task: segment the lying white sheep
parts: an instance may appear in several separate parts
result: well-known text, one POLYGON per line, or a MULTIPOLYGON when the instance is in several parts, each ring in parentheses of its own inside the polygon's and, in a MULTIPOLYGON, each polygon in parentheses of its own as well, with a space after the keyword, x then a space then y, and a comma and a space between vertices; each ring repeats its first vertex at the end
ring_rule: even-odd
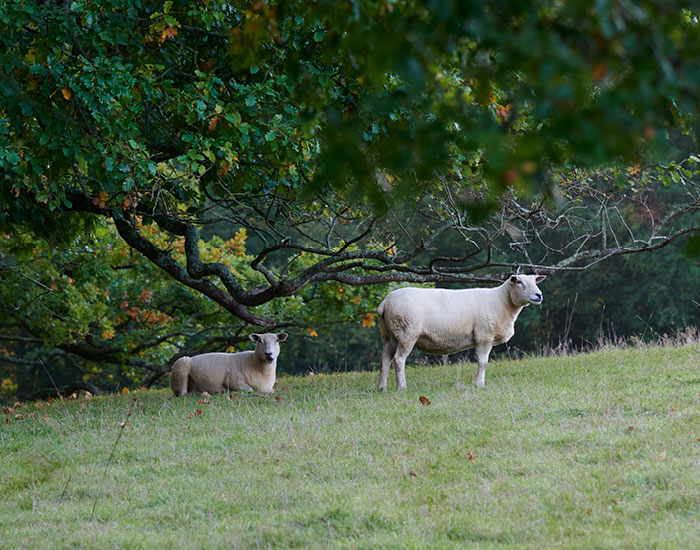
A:
POLYGON ((484 386, 486 364, 492 347, 508 341, 514 335, 514 323, 523 307, 532 304, 542 304, 542 295, 537 285, 546 276, 514 275, 496 288, 480 288, 456 290, 446 289, 405 288, 394 290, 382 301, 377 310, 383 346, 378 386, 379 391, 386 390, 389 368, 393 360, 398 390, 406 390, 404 369, 406 359, 414 347, 429 354, 450 354, 475 347, 478 361, 478 372, 475 383, 479 388, 484 386))
POLYGON ((254 391, 265 393, 272 393, 276 377, 277 358, 280 351, 279 343, 285 341, 288 335, 285 331, 278 334, 269 333, 263 334, 251 334, 249 338, 257 344, 255 350, 235 353, 208 353, 190 357, 181 357, 172 365, 171 388, 176 397, 195 392, 204 392, 213 393, 227 390, 254 391))

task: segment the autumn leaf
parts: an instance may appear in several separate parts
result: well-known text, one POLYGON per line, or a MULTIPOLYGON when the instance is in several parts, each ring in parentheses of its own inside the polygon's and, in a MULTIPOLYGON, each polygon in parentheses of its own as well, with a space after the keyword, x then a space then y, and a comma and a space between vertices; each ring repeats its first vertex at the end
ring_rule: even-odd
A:
POLYGON ((125 395, 126 394, 128 394, 130 390, 126 387, 124 387, 121 392, 121 393, 125 395))
POLYGON ((72 96, 72 90, 68 87, 62 87, 60 90, 62 95, 66 101, 70 100, 72 96))
POLYGON ((371 313, 361 314, 362 325, 363 329, 365 327, 371 327, 375 326, 376 322, 375 321, 374 314, 371 313))
POLYGON ((214 116, 209 120, 208 127, 210 131, 214 131, 217 126, 219 120, 219 116, 214 116))
POLYGON ((140 294, 138 298, 138 300, 142 303, 146 303, 152 296, 153 294, 154 293, 146 289, 144 289, 140 294))
POLYGON ((103 191, 99 193, 98 197, 94 198, 93 197, 92 203, 96 205, 101 209, 104 209, 106 206, 106 204, 109 199, 109 194, 103 191))
POLYGON ((318 333, 313 329, 309 328, 307 328, 307 332, 310 337, 318 337, 318 333))
POLYGON ((427 406, 431 404, 430 400, 424 396, 420 396, 419 399, 420 403, 425 406, 427 406))
POLYGON ((166 27, 165 31, 165 35, 169 38, 174 38, 178 33, 177 28, 171 26, 167 28, 166 27))
POLYGON ((666 452, 667 451, 664 450, 660 451, 657 457, 657 460, 661 462, 661 461, 665 460, 666 456, 666 452))
POLYGON ((605 78, 607 71, 607 64, 598 62, 593 65, 593 76, 596 81, 601 81, 605 78))
POLYGON ((275 396, 274 399, 274 401, 278 402, 281 401, 281 397, 277 396, 275 396))
POLYGON ((470 461, 474 460, 475 457, 471 451, 468 451, 466 457, 467 455, 468 460, 470 461))
POLYGON ((208 405, 212 403, 209 400, 205 399, 201 399, 197 401, 199 404, 208 405))
POLYGON ((108 340, 114 338, 116 332, 112 329, 107 329, 102 332, 101 337, 104 339, 108 340))
POLYGON ((511 111, 511 105, 509 104, 505 106, 499 105, 496 110, 496 115, 499 119, 501 123, 505 122, 509 119, 511 111))

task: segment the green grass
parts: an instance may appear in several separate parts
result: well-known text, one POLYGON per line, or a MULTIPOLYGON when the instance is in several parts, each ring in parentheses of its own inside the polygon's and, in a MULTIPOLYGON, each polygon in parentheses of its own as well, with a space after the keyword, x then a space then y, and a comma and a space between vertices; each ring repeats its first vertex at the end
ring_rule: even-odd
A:
POLYGON ((176 399, 163 390, 41 404, 28 404, 16 411, 24 417, 0 426, 0 548, 513 548, 696 548, 700 532, 700 345, 604 351, 573 356, 492 363, 487 371, 486 388, 479 390, 470 385, 475 365, 408 368, 409 392, 384 394, 375 393, 376 372, 280 379, 276 399, 254 396, 210 396, 211 404, 199 404, 199 395, 176 399), (137 400, 103 482, 104 467, 134 396, 137 400), (419 395, 430 398, 430 406, 420 405, 419 395), (203 414, 187 417, 198 408, 203 414))

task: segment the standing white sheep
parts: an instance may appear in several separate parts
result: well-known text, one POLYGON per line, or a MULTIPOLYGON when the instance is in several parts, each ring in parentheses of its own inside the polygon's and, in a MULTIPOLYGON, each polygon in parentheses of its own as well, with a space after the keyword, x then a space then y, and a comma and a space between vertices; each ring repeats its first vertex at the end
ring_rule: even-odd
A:
POLYGON ((287 340, 287 332, 280 333, 252 334, 248 337, 257 344, 255 350, 235 353, 208 353, 190 357, 181 357, 172 365, 171 388, 175 396, 181 396, 188 393, 201 392, 215 393, 227 390, 254 391, 272 394, 276 376, 277 359, 280 351, 280 342, 287 340))
POLYGON ((499 287, 455 290, 447 289, 404 288, 391 291, 377 309, 383 346, 378 386, 379 391, 386 390, 389 368, 393 360, 398 390, 406 390, 404 369, 406 359, 415 346, 421 351, 432 354, 450 354, 475 347, 478 361, 478 372, 475 383, 479 388, 484 386, 486 364, 492 347, 510 340, 514 333, 514 324, 522 308, 530 304, 542 304, 542 294, 537 286, 546 276, 524 275, 512 275, 499 287))

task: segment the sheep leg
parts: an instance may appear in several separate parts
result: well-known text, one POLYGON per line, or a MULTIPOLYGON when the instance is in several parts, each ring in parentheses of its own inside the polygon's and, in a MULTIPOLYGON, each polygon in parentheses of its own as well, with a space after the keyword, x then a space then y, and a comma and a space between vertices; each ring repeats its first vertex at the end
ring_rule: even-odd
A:
POLYGON ((174 396, 178 397, 186 395, 189 391, 193 391, 193 387, 189 387, 191 366, 191 358, 187 357, 182 357, 175 362, 172 367, 171 378, 171 388, 174 396))
POLYGON ((254 391, 254 388, 253 388, 244 382, 241 382, 237 385, 239 385, 239 391, 251 392, 254 391))
POLYGON ((401 343, 398 343, 397 350, 393 358, 396 378, 397 386, 397 390, 405 391, 407 388, 404 369, 405 367, 405 362, 412 350, 413 346, 409 346, 401 343))
POLYGON ((392 359, 396 351, 397 346, 397 342, 393 337, 389 337, 384 343, 382 354, 378 386, 378 391, 386 391, 388 375, 392 359))
POLYGON ((475 383, 476 387, 484 387, 485 379, 485 372, 490 352, 493 346, 489 343, 485 344, 481 344, 477 345, 476 349, 476 353, 478 362, 478 371, 475 383))

